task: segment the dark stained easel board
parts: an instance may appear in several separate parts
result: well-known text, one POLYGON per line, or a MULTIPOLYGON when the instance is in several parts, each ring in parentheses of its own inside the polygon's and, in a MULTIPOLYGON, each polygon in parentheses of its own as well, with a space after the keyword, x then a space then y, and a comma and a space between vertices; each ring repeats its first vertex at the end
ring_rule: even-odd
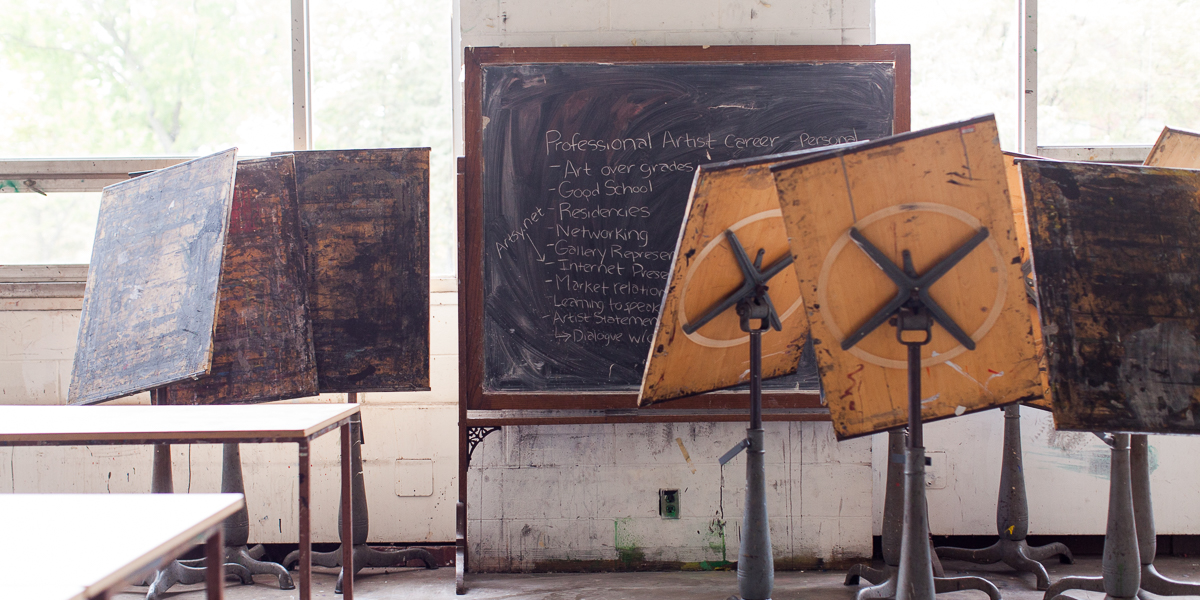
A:
POLYGON ((896 340, 896 329, 885 322, 847 351, 840 344, 897 294, 897 287, 848 237, 853 225, 896 265, 902 265, 902 250, 910 250, 917 273, 926 272, 986 226, 990 236, 928 289, 931 296, 977 345, 971 352, 939 325, 933 325, 931 343, 922 347, 922 420, 934 420, 1032 399, 1042 392, 1031 332, 1031 322, 1020 271, 1021 263, 995 121, 989 116, 817 154, 772 166, 810 324, 820 375, 838 439, 880 432, 907 423, 907 348, 896 340))
POLYGON ((1048 360, 1055 427, 1062 430, 1200 434, 1200 344, 1200 211, 1200 171, 1100 164, 1031 161, 1021 163, 1044 338, 1048 360))
MULTIPOLYGON (((468 409, 628 409, 636 403, 688 197, 698 165, 822 146, 842 141, 880 137, 908 128, 908 47, 711 47, 535 48, 475 48, 466 50, 464 195, 460 196, 460 395, 468 409)), ((790 380, 765 397, 766 407, 820 407, 815 393, 790 380)), ((746 394, 724 394, 677 401, 661 406, 687 409, 730 408, 746 404, 746 394)))
POLYGON ((91 258, 69 393, 70 404, 91 404, 158 387, 206 373, 210 367, 222 261, 233 195, 236 149, 231 149, 106 187, 103 191, 95 241, 91 258))
POLYGON ((1193 169, 1200 169, 1200 133, 1192 132, 1165 127, 1145 161, 1145 165, 1152 166, 1193 169))
MULTIPOLYGON (((740 319, 733 306, 692 333, 684 331, 684 324, 693 323, 743 285, 744 277, 724 232, 732 230, 752 261, 760 248, 764 253, 761 265, 764 269, 791 254, 770 166, 778 158, 770 157, 702 166, 698 168, 672 264, 666 295, 647 362, 639 399, 640 406, 747 383, 750 369, 749 335, 741 330, 740 319)), ((808 340, 809 326, 794 269, 789 266, 768 281, 769 295, 783 326, 782 331, 768 331, 762 335, 762 377, 766 379, 796 372, 808 340)), ((815 376, 815 364, 807 364, 806 375, 815 376)))
POLYGON ((307 295, 320 392, 366 392, 429 390, 429 148, 294 151, 300 222, 308 280, 307 295))
POLYGON ((294 162, 291 154, 238 162, 233 202, 221 277, 220 294, 211 371, 197 379, 171 384, 157 395, 158 404, 234 404, 262 402, 317 395, 317 373, 307 306, 303 247, 299 231, 294 162))

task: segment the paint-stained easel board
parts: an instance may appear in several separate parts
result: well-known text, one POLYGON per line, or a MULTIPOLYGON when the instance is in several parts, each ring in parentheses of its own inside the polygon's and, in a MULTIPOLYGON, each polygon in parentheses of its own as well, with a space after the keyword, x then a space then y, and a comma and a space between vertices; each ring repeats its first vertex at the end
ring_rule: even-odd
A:
POLYGON ((302 238, 304 242, 310 316, 320 392, 428 391, 429 385, 429 148, 304 151, 294 152, 302 238))
POLYGON ((1165 127, 1145 161, 1146 165, 1151 166, 1196 169, 1200 168, 1200 133, 1192 132, 1165 127))
POLYGON ((977 345, 970 352, 939 325, 933 325, 931 342, 922 348, 922 420, 946 418, 1040 396, 1040 383, 1020 267, 1020 257, 995 122, 990 116, 870 142, 773 165, 781 207, 792 248, 825 395, 839 439, 880 432, 907 423, 907 347, 897 342, 895 328, 885 323, 848 350, 841 350, 841 343, 898 293, 896 286, 849 238, 850 227, 856 227, 896 265, 902 265, 902 250, 910 250, 917 273, 925 273, 986 226, 990 236, 928 289, 932 297, 977 345))
POLYGON ((1038 362, 1042 390, 1041 397, 1025 401, 1025 404, 1047 411, 1051 410, 1049 382, 1041 331, 1031 270, 1032 262, 1029 251, 1029 234, 1026 220, 1024 190, 1018 163, 1022 160, 1041 160, 1037 156, 1008 152, 1003 152, 1007 183, 1013 212, 1014 225, 1018 244, 1023 276, 1031 319, 1033 341, 1038 362))
POLYGON ((284 155, 238 162, 234 195, 220 285, 220 296, 210 374, 168 386, 159 397, 159 404, 235 404, 265 402, 318 394, 317 374, 308 312, 303 247, 300 237, 293 156, 284 155))
POLYGON ((91 404, 158 387, 208 372, 210 365, 223 254, 233 194, 236 148, 106 187, 103 192, 95 240, 89 270, 69 393, 71 404, 91 404))
POLYGON ((1019 164, 1023 174, 1043 333, 1047 351, 1055 426, 1065 430, 1200 434, 1200 344, 1200 175, 1199 171, 1097 164, 1030 161, 1019 164))
MULTIPOLYGON (((759 249, 766 250, 762 262, 763 269, 791 253, 770 168, 771 157, 700 166, 697 171, 674 256, 668 286, 648 358, 638 402, 643 405, 730 387, 749 381, 749 335, 741 330, 739 317, 733 306, 691 334, 682 330, 685 323, 694 323, 742 285, 744 279, 724 231, 732 230, 753 261, 759 249)), ((773 378, 795 372, 808 337, 808 325, 794 269, 787 267, 768 282, 770 296, 784 329, 763 333, 763 378, 773 378)))

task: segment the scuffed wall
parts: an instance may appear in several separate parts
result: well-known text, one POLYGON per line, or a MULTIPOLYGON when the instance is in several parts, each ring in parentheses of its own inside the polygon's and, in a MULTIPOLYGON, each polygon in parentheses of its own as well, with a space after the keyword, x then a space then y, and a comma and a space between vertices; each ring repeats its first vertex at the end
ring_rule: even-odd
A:
MULTIPOLYGON (((722 468, 716 460, 745 435, 745 424, 733 423, 510 426, 486 438, 475 452, 469 476, 469 540, 472 569, 501 571, 635 568, 649 563, 666 568, 710 569, 737 560, 745 483, 744 452, 722 468), (679 490, 680 515, 676 520, 659 516, 659 491, 679 490)), ((829 423, 766 423, 766 470, 771 539, 777 563, 803 568, 840 565, 871 554, 871 443, 868 438, 837 444, 829 423)))

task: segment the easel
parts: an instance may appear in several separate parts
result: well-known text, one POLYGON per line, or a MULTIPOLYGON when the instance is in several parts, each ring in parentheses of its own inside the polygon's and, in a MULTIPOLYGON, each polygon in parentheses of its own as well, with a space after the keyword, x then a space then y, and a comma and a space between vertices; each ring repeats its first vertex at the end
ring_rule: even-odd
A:
MULTIPOLYGON (((936 321, 969 350, 975 349, 975 343, 937 304, 929 295, 928 288, 988 237, 988 229, 982 228, 964 245, 957 249, 923 275, 917 275, 909 250, 903 250, 903 267, 898 267, 852 226, 849 236, 897 286, 897 295, 840 344, 846 351, 889 319, 896 327, 896 340, 907 347, 908 393, 908 439, 905 447, 903 523, 899 561, 895 578, 879 586, 860 591, 860 598, 887 597, 891 591, 897 600, 928 600, 940 591, 934 580, 930 548, 927 507, 925 496, 925 461, 921 412, 921 349, 932 337, 932 325, 936 321), (910 333, 924 334, 909 338, 910 333)), ((945 578, 956 589, 979 589, 998 599, 999 591, 987 580, 977 577, 945 578)))
MULTIPOLYGON (((1193 423, 1165 410, 1152 387, 1185 389, 1191 382, 1190 369, 1171 366, 1196 361, 1195 347, 1168 346, 1166 351, 1142 351, 1141 338, 1165 332, 1178 336, 1191 335, 1197 323, 1193 309, 1194 283, 1172 280, 1150 293, 1139 283, 1156 278, 1160 272, 1191 272, 1196 268, 1191 256, 1180 252, 1175 263, 1164 261, 1154 242, 1171 252, 1189 245, 1186 239, 1194 234, 1196 174, 1192 171, 1111 165, 1022 161, 1021 165, 1028 201, 1031 242, 1040 281, 1038 290, 1054 397, 1055 425, 1062 429, 1196 434, 1193 423), (1109 347, 1123 350, 1117 369, 1095 369, 1101 376, 1082 385, 1078 367, 1084 363, 1083 355, 1062 352, 1084 335, 1076 333, 1079 299, 1086 297, 1090 309, 1113 316, 1095 325, 1086 335, 1105 347, 1087 351, 1088 367, 1096 367, 1109 347), (1076 244, 1064 231, 1095 224, 1086 242, 1076 244), (1091 265, 1104 270, 1108 278, 1103 287, 1092 287, 1091 265), (1099 402, 1092 389, 1115 389, 1106 402, 1099 402), (1152 218, 1136 222, 1121 217, 1129 212, 1150 214, 1152 218), (1148 297, 1162 298, 1159 305, 1136 304, 1148 297), (1117 193, 1108 185, 1118 177, 1125 183, 1117 193), (1071 206, 1070 215, 1060 211, 1071 206)), ((1101 436, 1112 449, 1107 527, 1101 577, 1067 577, 1051 585, 1044 598, 1071 598, 1062 592, 1073 589, 1103 592, 1110 598, 1145 598, 1147 593, 1190 596, 1200 592, 1200 586, 1166 579, 1152 566, 1156 547, 1149 484, 1147 436, 1118 433, 1101 436)))
POLYGON ((742 330, 750 335, 750 425, 745 439, 720 458, 719 462, 722 467, 744 449, 747 453, 746 472, 747 480, 741 543, 739 548, 738 575, 739 591, 743 600, 769 600, 773 586, 774 570, 766 504, 764 431, 762 421, 762 333, 769 329, 782 330, 782 324, 768 293, 767 281, 795 261, 790 254, 776 261, 764 270, 762 266, 765 250, 759 249, 752 263, 734 232, 726 229, 725 235, 743 275, 743 285, 694 322, 683 326, 685 332, 692 333, 729 308, 735 306, 742 330), (751 320, 759 320, 757 327, 751 324, 751 320))
POLYGON ((999 539, 995 544, 982 549, 943 547, 934 548, 940 558, 963 560, 980 564, 1004 563, 1017 570, 1035 573, 1037 590, 1047 590, 1050 585, 1049 575, 1040 561, 1059 554, 1061 563, 1070 564, 1074 561, 1071 552, 1064 544, 1057 542, 1037 547, 1031 547, 1026 540, 1028 532, 1029 516, 1022 463, 1022 455, 1020 425, 1020 404, 1012 404, 1003 408, 1004 416, 1004 433, 1002 467, 997 508, 997 528, 999 539))
MULTIPOLYGON (((422 560, 427 569, 437 569, 437 564, 432 554, 422 548, 386 551, 377 550, 367 545, 369 521, 362 462, 361 447, 364 441, 360 416, 356 415, 351 420, 352 439, 351 466, 353 472, 351 501, 353 522, 351 540, 353 573, 357 574, 362 568, 385 568, 404 567, 409 560, 422 560)), ((332 568, 341 567, 335 587, 335 593, 342 593, 344 573, 343 548, 346 542, 346 535, 341 526, 342 505, 339 501, 338 533, 341 544, 336 550, 328 552, 313 552, 312 564, 332 568)), ((299 551, 292 551, 283 561, 286 566, 299 561, 299 551)), ((357 403, 357 393, 351 392, 347 394, 347 403, 357 403)))
MULTIPOLYGON (((999 538, 995 544, 983 549, 972 549, 943 547, 934 550, 941 557, 968 561, 983 564, 1002 562, 1016 570, 1035 573, 1037 590, 1048 589, 1050 582, 1048 574, 1040 561, 1058 554, 1062 563, 1069 564, 1074 561, 1070 550, 1060 542, 1038 547, 1029 547, 1027 540, 1029 516, 1022 463, 1022 457, 1019 403, 1003 407, 1004 427, 1001 474, 997 506, 997 531, 999 538)), ((1026 294, 1029 298, 1035 342, 1042 336, 1036 313, 1037 295, 1029 276, 1033 266, 1028 256, 1029 236, 1025 221, 1025 207, 1022 180, 1014 159, 1039 159, 1035 156, 1006 152, 1004 159, 1018 242, 1025 258, 1022 265, 1026 294)))
POLYGON ((1073 576, 1061 579, 1048 588, 1044 600, 1059 598, 1071 600, 1064 592, 1071 590, 1102 592, 1113 598, 1145 598, 1145 592, 1161 596, 1200 595, 1200 584, 1173 580, 1161 575, 1153 565, 1156 552, 1156 532, 1154 527, 1149 478, 1148 438, 1145 434, 1118 434, 1100 437, 1112 448, 1108 521, 1103 554, 1102 577, 1073 576))
MULTIPOLYGON (((856 600, 864 600, 895 597, 897 580, 904 515, 904 455, 907 437, 903 428, 888 430, 887 469, 885 483, 886 488, 883 518, 882 551, 885 565, 884 569, 875 569, 864 563, 854 565, 849 569, 844 585, 858 585, 861 577, 875 585, 860 589, 856 594, 856 600)), ((946 578, 935 553, 931 555, 935 594, 974 589, 986 592, 991 600, 1001 600, 1000 592, 992 583, 984 579, 971 577, 946 578)))
MULTIPOLYGON (((277 576, 280 590, 288 590, 296 588, 292 578, 285 568, 277 563, 262 561, 264 550, 262 546, 248 547, 249 521, 247 509, 243 508, 224 521, 224 565, 226 577, 236 576, 244 585, 253 584, 253 574, 269 574, 277 576)), ((177 560, 156 573, 147 592, 147 600, 155 600, 176 584, 186 585, 203 582, 206 576, 205 559, 177 560)), ((235 443, 225 443, 223 449, 221 493, 245 493, 242 474, 239 445, 235 443)), ((154 445, 154 459, 152 473, 152 493, 174 493, 169 443, 154 445)))

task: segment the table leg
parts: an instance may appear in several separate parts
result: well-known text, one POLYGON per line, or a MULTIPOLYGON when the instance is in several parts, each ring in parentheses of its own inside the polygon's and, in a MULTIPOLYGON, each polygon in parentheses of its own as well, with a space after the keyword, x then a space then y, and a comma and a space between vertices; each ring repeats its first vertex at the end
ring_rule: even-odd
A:
POLYGON ((206 568, 205 577, 207 600, 224 600, 224 543, 223 526, 218 526, 208 538, 205 544, 206 568))
MULTIPOLYGON (((352 433, 349 420, 340 426, 341 440, 341 497, 342 514, 341 530, 345 532, 353 532, 353 520, 352 483, 353 475, 351 467, 352 433)), ((353 600, 353 582, 355 571, 353 559, 354 544, 344 542, 341 547, 342 553, 342 591, 344 600, 353 600)), ((348 539, 352 537, 344 534, 344 538, 348 539)))
POLYGON ((299 464, 298 469, 299 488, 298 492, 299 500, 299 512, 298 516, 300 537, 299 544, 299 567, 300 575, 299 600, 311 600, 312 594, 312 580, 310 503, 310 459, 309 455, 310 445, 306 438, 298 443, 299 464))

